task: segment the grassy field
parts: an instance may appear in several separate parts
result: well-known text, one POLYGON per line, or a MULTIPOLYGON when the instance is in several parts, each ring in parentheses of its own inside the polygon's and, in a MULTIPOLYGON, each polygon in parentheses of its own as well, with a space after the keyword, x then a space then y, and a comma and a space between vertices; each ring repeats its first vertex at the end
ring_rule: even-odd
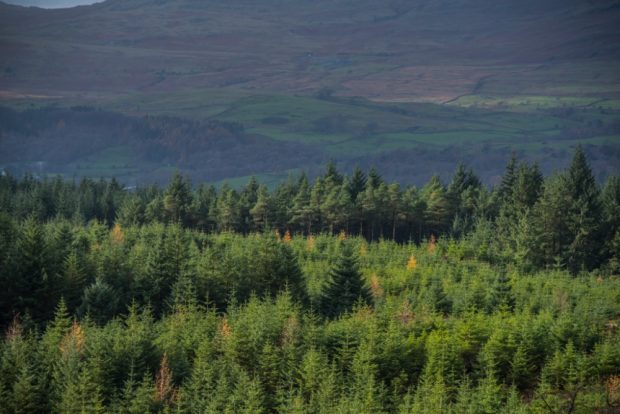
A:
MULTIPOLYGON (((609 123, 617 119, 620 112, 620 100, 580 97, 532 96, 494 97, 468 95, 446 104, 418 103, 396 104, 344 98, 322 99, 311 96, 304 96, 268 94, 250 95, 245 91, 230 89, 138 96, 114 101, 104 104, 106 108, 137 114, 171 115, 201 119, 207 118, 242 123, 248 132, 260 134, 279 140, 321 145, 330 153, 336 155, 353 152, 359 154, 374 153, 391 149, 415 147, 420 144, 447 146, 465 142, 487 142, 491 145, 510 145, 518 149, 531 149, 531 141, 547 140, 551 145, 571 147, 575 140, 555 140, 567 129, 588 127, 597 122, 609 123)), ((593 136, 579 140, 585 143, 601 137, 593 136)), ((614 142, 616 137, 611 133, 609 141, 614 142)))

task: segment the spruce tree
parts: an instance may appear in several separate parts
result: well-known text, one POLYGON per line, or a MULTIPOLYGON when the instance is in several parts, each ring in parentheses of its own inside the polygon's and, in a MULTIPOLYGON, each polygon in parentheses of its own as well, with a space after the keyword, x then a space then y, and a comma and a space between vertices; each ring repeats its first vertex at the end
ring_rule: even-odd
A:
POLYGON ((343 243, 340 248, 340 255, 332 267, 329 273, 329 280, 327 286, 324 288, 321 300, 321 308, 323 315, 329 318, 334 318, 344 313, 351 311, 357 302, 370 303, 371 294, 367 286, 365 285, 358 267, 351 245, 347 243, 343 243))
POLYGON ((69 309, 74 310, 80 305, 82 296, 86 281, 85 273, 76 252, 71 252, 66 258, 64 262, 63 283, 63 296, 69 309))
POLYGON ((184 180, 180 173, 177 171, 173 176, 169 184, 164 193, 163 203, 165 215, 168 222, 179 223, 184 225, 188 224, 191 217, 191 213, 190 209, 192 202, 191 182, 184 180))
POLYGON ((17 241, 15 275, 11 279, 9 285, 3 288, 9 291, 13 303, 12 308, 13 312, 22 314, 29 313, 35 321, 40 321, 49 316, 49 311, 56 302, 59 288, 55 274, 50 271, 52 266, 49 246, 42 229, 41 225, 30 217, 22 226, 20 236, 17 241))
MULTIPOLYGON (((309 301, 306 288, 306 283, 305 278, 300 266, 296 255, 293 249, 287 244, 282 243, 278 247, 276 267, 274 271, 277 283, 280 291, 283 283, 293 299, 305 306, 309 301)), ((271 292, 273 297, 278 292, 271 292)))
POLYGON ((582 269, 591 270, 597 265, 600 259, 601 246, 600 239, 601 209, 598 186, 581 147, 578 146, 567 174, 566 190, 570 197, 569 212, 566 218, 571 238, 568 244, 566 254, 566 261, 568 267, 574 274, 582 269))
POLYGON ((517 164, 516 155, 512 153, 503 176, 502 175, 502 180, 498 190, 498 194, 501 201, 505 203, 510 201, 512 198, 512 193, 516 179, 516 172, 517 164))
POLYGON ((220 230, 225 231, 233 231, 237 229, 239 225, 240 215, 239 210, 238 195, 236 191, 231 188, 226 184, 221 188, 216 206, 217 210, 217 223, 220 230))
POLYGON ((422 196, 426 204, 425 219, 431 233, 437 236, 445 231, 449 223, 450 208, 448 199, 446 195, 446 191, 438 176, 434 175, 424 187, 422 190, 422 196))
POLYGON ((10 400, 12 403, 12 413, 17 414, 29 414, 42 412, 43 408, 39 398, 41 398, 37 375, 33 367, 28 364, 24 364, 20 370, 16 379, 13 385, 12 396, 10 400))
POLYGON ((349 182, 349 193, 352 201, 355 202, 359 194, 364 191, 367 179, 363 171, 357 166, 356 166, 352 175, 349 182))
POLYGON ((605 258, 608 262, 607 266, 610 272, 620 273, 620 176, 613 176, 608 178, 603 189, 601 197, 603 211, 604 233, 604 238, 605 242, 604 249, 605 258))
POLYGON ((81 315, 87 315, 95 322, 99 324, 103 324, 112 318, 116 313, 118 309, 118 293, 107 283, 102 278, 97 278, 95 282, 85 289, 80 307, 77 312, 81 315))
POLYGON ((490 303, 490 310, 491 312, 503 309, 513 310, 515 305, 515 300, 507 273, 503 272, 497 278, 492 291, 490 303))
POLYGON ((268 230, 271 223, 272 204, 270 195, 266 186, 263 185, 259 187, 256 202, 249 212, 252 218, 255 230, 264 231, 268 230))
POLYGON ((312 225, 315 220, 315 216, 310 204, 310 199, 311 195, 309 186, 305 174, 300 181, 298 190, 293 200, 292 211, 292 216, 290 222, 291 225, 297 226, 308 234, 310 234, 312 229, 312 225))

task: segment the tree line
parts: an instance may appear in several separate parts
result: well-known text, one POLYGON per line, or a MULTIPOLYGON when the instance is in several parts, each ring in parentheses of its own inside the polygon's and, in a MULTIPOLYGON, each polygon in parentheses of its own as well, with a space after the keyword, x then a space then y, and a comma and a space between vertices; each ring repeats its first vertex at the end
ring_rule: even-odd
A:
POLYGON ((339 172, 333 163, 328 164, 325 172, 311 183, 305 174, 289 179, 270 190, 252 177, 243 188, 237 189, 225 184, 219 189, 205 183, 193 188, 189 179, 175 172, 166 188, 150 186, 127 192, 115 179, 109 181, 84 179, 77 183, 57 178, 38 180, 28 175, 19 180, 7 175, 0 177, 0 210, 20 219, 31 217, 40 221, 61 218, 81 223, 97 220, 109 226, 118 223, 124 226, 152 223, 177 223, 183 227, 208 232, 236 232, 244 234, 272 231, 306 235, 323 233, 359 235, 371 241, 383 238, 419 243, 430 238, 472 238, 483 243, 486 237, 493 240, 486 253, 498 261, 512 262, 524 271, 555 267, 570 269, 571 273, 603 267, 616 272, 620 265, 620 178, 611 175, 601 187, 596 181, 583 152, 579 146, 568 169, 544 178, 536 165, 511 158, 499 185, 489 190, 471 169, 459 164, 447 186, 435 175, 421 188, 386 182, 374 168, 366 174, 359 167, 349 176, 339 172))

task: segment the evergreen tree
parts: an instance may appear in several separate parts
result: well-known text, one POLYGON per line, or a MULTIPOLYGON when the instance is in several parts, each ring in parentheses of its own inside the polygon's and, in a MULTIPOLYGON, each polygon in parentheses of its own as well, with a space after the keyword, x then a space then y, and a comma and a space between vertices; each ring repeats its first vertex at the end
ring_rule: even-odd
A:
POLYGON ((369 186, 375 189, 379 187, 384 181, 378 171, 375 167, 371 167, 370 171, 369 169, 366 185, 367 188, 369 186))
POLYGON ((315 219, 313 220, 318 226, 319 230, 322 230, 323 220, 323 206, 325 195, 325 185, 324 180, 319 177, 315 182, 311 189, 310 195, 310 199, 309 208, 311 212, 311 216, 315 219))
POLYGON ((534 209, 533 228, 536 233, 536 237, 539 242, 538 248, 542 262, 546 267, 550 267, 558 265, 565 266, 567 259, 567 247, 572 238, 567 219, 569 216, 569 203, 567 191, 566 177, 559 175, 548 177, 545 182, 543 194, 534 209))
POLYGON ((324 178, 325 182, 329 185, 340 186, 343 182, 343 177, 337 170, 336 164, 331 159, 327 164, 325 173, 324 178))
MULTIPOLYGON (((276 266, 274 270, 276 280, 288 290, 293 299, 304 305, 308 304, 308 297, 305 278, 301 269, 296 255, 292 248, 287 244, 279 244, 278 249, 278 258, 276 266)), ((272 292, 273 295, 278 292, 272 292)))
POLYGON ((340 247, 340 253, 338 258, 332 267, 329 273, 329 280, 327 285, 323 290, 321 301, 321 310, 324 315, 330 318, 334 318, 346 312, 351 311, 357 302, 370 303, 371 294, 369 290, 364 284, 361 273, 359 272, 356 259, 353 253, 351 245, 344 243, 340 247))
POLYGON ((533 164, 530 168, 526 163, 522 163, 519 167, 511 192, 510 202, 504 207, 516 213, 522 212, 527 209, 532 208, 540 196, 544 182, 542 174, 539 169, 537 164, 533 164))
POLYGON ((601 197, 602 202, 604 229, 604 238, 605 242, 604 249, 605 256, 608 261, 608 267, 610 272, 620 272, 620 177, 613 176, 608 178, 603 189, 601 197))
POLYGON ((364 191, 366 184, 367 180, 365 175, 363 171, 357 166, 356 166, 349 182, 349 192, 351 200, 354 202, 357 200, 358 195, 364 191))
POLYGON ((341 186, 333 185, 328 191, 322 205, 322 210, 324 214, 326 223, 329 225, 329 231, 333 234, 336 229, 347 229, 350 215, 351 217, 352 204, 348 190, 348 183, 345 181, 341 186))
POLYGON ((12 406, 12 413, 17 414, 29 414, 43 412, 44 408, 41 402, 41 390, 38 382, 37 373, 32 366, 24 365, 20 370, 16 379, 13 385, 12 395, 10 399, 12 406))
POLYGON ((164 193, 163 201, 163 205, 165 216, 168 222, 175 223, 179 223, 183 225, 189 224, 191 217, 192 194, 191 189, 191 182, 184 180, 180 173, 177 171, 173 176, 169 184, 164 193))
POLYGON ((214 187, 201 184, 198 188, 193 199, 194 200, 192 210, 194 217, 194 224, 196 228, 205 231, 214 230, 216 226, 217 216, 217 193, 214 187))
MULTIPOLYGON (((260 186, 256 178, 253 175, 241 192, 239 201, 240 217, 240 221, 242 225, 241 232, 247 233, 253 227, 252 222, 253 216, 251 213, 252 208, 256 205, 259 197, 259 193, 261 190, 260 186)), ((270 195, 269 195, 268 190, 263 196, 264 200, 260 203, 269 206, 268 199, 270 195)))
POLYGON ((272 208, 271 203, 270 196, 266 187, 261 185, 258 190, 257 200, 255 204, 251 209, 250 212, 254 225, 253 227, 260 231, 264 231, 268 230, 271 224, 271 220, 272 208))
POLYGON ((389 185, 387 191, 387 202, 386 206, 388 211, 389 218, 391 225, 391 236, 392 240, 396 240, 397 230, 398 225, 400 220, 404 218, 403 206, 403 202, 401 194, 400 186, 396 183, 389 185))
POLYGON ((128 197, 127 196, 117 212, 117 221, 124 227, 139 225, 143 224, 145 219, 145 206, 143 201, 138 195, 132 195, 128 197))
POLYGON ((442 185, 438 176, 434 175, 424 187, 422 190, 422 196, 426 205, 426 215, 425 220, 430 231, 430 234, 437 236, 445 231, 449 222, 449 205, 444 186, 442 185))
POLYGON ((571 164, 567 173, 566 190, 570 196, 568 217, 566 217, 570 238, 566 253, 567 268, 574 273, 582 269, 591 270, 599 263, 601 246, 600 241, 601 208, 599 196, 599 189, 582 149, 579 145, 576 150, 571 164))
POLYGON ((125 385, 120 408, 118 413, 137 414, 144 414, 154 412, 155 405, 153 398, 155 394, 155 388, 152 380, 149 376, 145 375, 141 383, 136 385, 132 378, 128 379, 125 385))
POLYGON ((163 312, 165 300, 169 297, 173 285, 185 269, 187 264, 188 244, 180 227, 176 226, 167 226, 157 229, 156 241, 149 249, 144 270, 136 275, 133 288, 134 297, 138 299, 142 304, 150 304, 158 316, 163 312))
POLYGON ((85 272, 76 253, 77 252, 71 252, 66 258, 64 263, 63 282, 63 289, 62 294, 67 304, 68 308, 75 310, 80 305, 84 288, 85 288, 86 282, 85 272))
POLYGON ((510 310, 514 309, 515 304, 515 300, 510 283, 509 279, 506 273, 502 272, 498 277, 493 287, 489 306, 491 311, 506 309, 510 310))
POLYGON ((304 174, 300 180, 298 191, 293 200, 292 213, 292 217, 290 221, 290 224, 297 226, 308 234, 311 234, 312 225, 316 218, 315 213, 311 206, 311 195, 309 185, 304 174))
POLYGON ((87 315, 95 322, 99 324, 103 324, 112 318, 118 312, 118 293, 108 284, 100 278, 97 278, 95 282, 86 288, 83 295, 82 302, 78 310, 79 315, 87 315))
POLYGON ((21 226, 20 236, 17 241, 16 255, 14 264, 15 274, 10 280, 8 286, 4 287, 9 291, 8 297, 12 298, 12 309, 14 313, 24 314, 28 313, 37 321, 46 319, 49 311, 56 302, 60 288, 56 275, 52 270, 52 264, 50 258, 49 244, 40 225, 33 218, 29 218, 21 226))
POLYGON ((423 227, 425 223, 426 209, 427 207, 425 202, 421 197, 419 191, 414 187, 408 187, 403 195, 404 213, 405 219, 409 225, 410 238, 419 243, 422 239, 423 233, 423 227))
POLYGON ((516 177, 517 161, 516 154, 513 152, 508 162, 500 185, 498 191, 498 195, 500 199, 504 203, 508 202, 512 200, 513 194, 513 190, 515 185, 516 177))
POLYGON ((238 228, 240 220, 238 205, 238 194, 226 184, 221 188, 219 197, 217 199, 217 218, 218 228, 223 231, 233 231, 238 228))

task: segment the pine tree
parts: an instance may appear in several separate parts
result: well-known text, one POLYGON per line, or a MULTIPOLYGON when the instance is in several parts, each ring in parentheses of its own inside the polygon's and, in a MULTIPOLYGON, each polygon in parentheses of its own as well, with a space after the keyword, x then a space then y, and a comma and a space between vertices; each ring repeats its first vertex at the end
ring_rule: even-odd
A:
POLYGON ((507 273, 503 272, 497 278, 492 291, 490 303, 490 311, 495 311, 504 309, 509 310, 513 310, 515 305, 515 299, 507 273))
POLYGON ((254 225, 253 227, 260 231, 264 231, 268 230, 271 223, 271 211, 272 213, 271 199, 267 188, 264 185, 259 187, 256 202, 251 209, 250 212, 254 225))
POLYGON ((443 233, 447 228, 449 221, 449 203, 447 198, 445 189, 437 175, 434 175, 424 187, 422 190, 422 195, 427 207, 425 211, 426 215, 425 220, 428 227, 432 234, 436 236, 443 233))
POLYGON ((11 279, 11 284, 5 287, 8 291, 13 303, 12 310, 16 313, 24 314, 28 313, 37 321, 45 319, 48 315, 48 311, 55 304, 58 297, 59 285, 55 274, 51 272, 51 264, 49 246, 41 227, 32 217, 23 223, 20 236, 17 241, 17 252, 15 268, 17 273, 11 279))
POLYGON ((512 153, 507 165, 504 175, 502 176, 502 180, 498 190, 498 196, 504 203, 509 202, 512 198, 514 186, 516 179, 516 173, 517 163, 516 154, 512 153))
POLYGON ((530 168, 526 163, 522 163, 519 167, 517 173, 516 178, 513 183, 513 187, 511 193, 510 201, 505 207, 517 213, 525 211, 527 209, 532 208, 539 198, 542 191, 544 179, 539 169, 537 164, 533 164, 530 168))
POLYGON ((349 192, 351 200, 354 202, 357 200, 358 195, 364 191, 366 184, 367 180, 365 175, 363 171, 357 166, 356 166, 349 182, 349 192))
MULTIPOLYGON (((276 279, 281 290, 283 283, 293 299, 304 305, 308 304, 308 297, 305 278, 300 266, 296 255, 293 249, 287 244, 278 244, 277 261, 274 271, 276 279)), ((276 292, 271 292, 274 297, 276 292)))
POLYGON ((118 293, 107 283, 102 278, 97 278, 94 283, 87 287, 84 291, 82 302, 77 312, 81 315, 87 315, 95 322, 99 324, 103 324, 112 318, 116 313, 118 309, 118 293))
POLYGON ((342 185, 343 181, 343 177, 337 170, 336 165, 334 161, 330 160, 327 164, 325 173, 324 178, 325 182, 329 185, 338 186, 342 185))
POLYGON ((13 406, 12 409, 12 413, 17 414, 29 414, 42 412, 43 408, 41 402, 41 391, 38 382, 37 374, 33 367, 25 364, 21 369, 13 385, 11 400, 13 406))
POLYGON ((311 189, 310 194, 310 200, 309 207, 313 218, 313 222, 317 224, 319 230, 322 230, 323 222, 323 206, 325 195, 325 183, 323 179, 319 177, 315 182, 311 189))
POLYGON ((536 206, 535 211, 537 221, 536 226, 545 263, 551 265, 558 263, 568 268, 573 274, 583 269, 592 270, 601 260, 600 224, 602 216, 599 195, 599 190, 582 150, 578 147, 568 171, 562 175, 548 178, 545 182, 543 194, 536 206))
POLYGON ((541 258, 541 262, 547 267, 551 267, 558 263, 565 265, 567 258, 567 246, 571 242, 572 238, 570 230, 567 224, 567 219, 569 216, 569 204, 570 200, 567 193, 567 186, 565 177, 560 175, 556 175, 547 178, 545 182, 543 194, 534 209, 533 228, 535 232, 535 236, 539 243, 537 249, 541 258))
POLYGON ((191 311, 196 309, 198 304, 197 298, 197 294, 195 286, 190 275, 185 272, 184 271, 172 287, 172 294, 171 292, 172 302, 171 306, 174 311, 191 311))
POLYGON ((223 231, 234 231, 239 227, 240 221, 240 216, 238 202, 238 194, 226 184, 221 188, 219 197, 217 199, 217 224, 219 229, 223 231))
POLYGON ((159 315, 163 312, 165 303, 171 292, 173 285, 187 266, 189 246, 182 229, 177 225, 172 225, 157 229, 156 240, 149 248, 145 269, 135 277, 133 289, 134 297, 144 304, 149 303, 153 308, 155 314, 159 315))
POLYGON ((177 171, 173 176, 169 184, 164 193, 163 203, 165 215, 168 222, 175 223, 179 223, 183 225, 188 225, 191 218, 191 213, 190 208, 192 204, 191 182, 184 180, 180 173, 177 171))
POLYGON ((403 195, 403 199, 405 220, 409 223, 410 231, 410 238, 414 240, 418 243, 422 242, 423 232, 423 227, 425 223, 426 207, 427 207, 425 202, 421 197, 419 191, 414 187, 408 187, 403 195))
POLYGON ((400 186, 396 183, 389 185, 387 191, 387 206, 389 217, 391 224, 391 236, 392 240, 396 240, 396 233, 398 224, 400 220, 404 218, 403 206, 403 202, 401 194, 400 186))
POLYGON ((305 174, 300 179, 298 190, 293 200, 292 211, 292 216, 290 222, 293 225, 298 226, 309 235, 311 231, 315 216, 310 204, 310 189, 305 174))
POLYGON ((599 189, 582 149, 578 146, 567 174, 567 190, 571 197, 570 201, 569 214, 567 218, 571 239, 567 247, 567 267, 574 273, 582 269, 591 270, 598 264, 601 250, 600 239, 601 208, 599 196, 599 189))
POLYGON ((216 215, 217 211, 216 207, 217 199, 217 194, 215 189, 212 185, 208 186, 201 184, 198 188, 193 199, 193 204, 191 209, 193 213, 193 223, 196 228, 204 231, 213 230, 216 225, 216 215))
POLYGON ((13 292, 15 287, 14 273, 16 272, 16 263, 12 260, 16 247, 15 243, 18 236, 17 229, 10 216, 4 212, 0 212, 0 286, 5 287, 0 290, 0 325, 4 325, 10 321, 13 316, 12 314, 14 310, 12 305, 14 298, 13 292))
POLYGON ((369 186, 375 189, 376 189, 384 182, 383 179, 375 167, 371 167, 370 171, 369 169, 366 185, 366 189, 369 186))
POLYGON ((116 220, 124 227, 140 225, 144 223, 145 219, 145 206, 143 201, 138 195, 127 196, 117 212, 116 220))
MULTIPOLYGON (((241 232, 245 233, 249 232, 252 227, 252 221, 251 209, 257 204, 260 186, 255 176, 251 176, 248 182, 239 194, 239 211, 241 227, 241 232)), ((268 192, 266 196, 269 196, 268 192)))
POLYGON ((601 195, 604 223, 605 257, 608 262, 608 268, 610 272, 620 273, 620 176, 612 176, 607 179, 601 195))
POLYGON ((348 190, 348 184, 346 181, 340 186, 333 186, 329 189, 321 207, 325 217, 325 221, 329 224, 329 230, 332 235, 337 228, 346 229, 348 224, 349 217, 351 216, 352 204, 348 190))
POLYGON ((321 309, 323 314, 330 318, 334 318, 344 313, 352 310, 355 304, 359 301, 363 303, 370 303, 371 295, 369 289, 364 284, 361 273, 359 272, 356 259, 353 254, 352 247, 347 243, 342 243, 340 254, 330 271, 328 284, 323 290, 321 301, 321 309))
POLYGON ((145 375, 141 383, 136 385, 132 378, 131 378, 126 381, 123 393, 120 412, 130 414, 142 414, 154 412, 155 404, 153 400, 155 393, 155 388, 152 380, 149 375, 145 375))
POLYGON ((258 370, 262 388, 265 398, 265 406, 269 412, 273 412, 277 405, 277 393, 280 381, 280 358, 275 348, 270 343, 266 343, 259 359, 259 370, 258 370))
POLYGON ((67 307, 73 310, 77 309, 81 302, 83 292, 86 282, 85 272, 75 251, 67 256, 64 262, 64 277, 63 283, 64 287, 62 293, 67 303, 67 307))

